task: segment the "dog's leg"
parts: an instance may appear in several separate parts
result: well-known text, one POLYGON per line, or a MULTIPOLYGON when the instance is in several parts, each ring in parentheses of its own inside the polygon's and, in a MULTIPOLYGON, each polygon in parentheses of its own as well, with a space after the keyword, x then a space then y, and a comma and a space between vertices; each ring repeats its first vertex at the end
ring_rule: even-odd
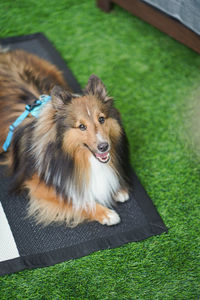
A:
POLYGON ((96 206, 94 210, 92 211, 83 211, 84 217, 89 220, 92 221, 97 221, 102 224, 105 225, 109 225, 107 226, 114 225, 120 223, 120 218, 118 214, 115 211, 103 206, 99 204, 96 204, 96 206))
POLYGON ((120 217, 115 211, 96 203, 95 209, 81 210, 80 211, 74 210, 71 203, 63 202, 56 194, 53 188, 48 187, 42 182, 40 182, 38 176, 34 175, 32 179, 26 182, 26 186, 29 190, 30 199, 30 203, 28 213, 30 216, 34 216, 38 223, 42 223, 46 225, 53 222, 57 222, 66 223, 73 226, 78 224, 86 220, 93 221, 97 221, 104 225, 114 225, 120 223, 120 217))
POLYGON ((115 201, 118 202, 124 202, 128 200, 129 199, 129 195, 127 190, 125 189, 121 189, 121 191, 120 189, 114 197, 115 201))
POLYGON ((25 182, 25 186, 29 189, 29 198, 30 196, 28 211, 28 216, 33 216, 37 223, 41 223, 45 225, 56 222, 61 223, 65 223, 68 225, 73 226, 83 221, 80 219, 81 215, 80 214, 75 216, 73 209, 71 204, 64 201, 58 196, 52 187, 48 187, 45 183, 41 182, 40 181, 37 175, 34 175, 32 179, 25 182))

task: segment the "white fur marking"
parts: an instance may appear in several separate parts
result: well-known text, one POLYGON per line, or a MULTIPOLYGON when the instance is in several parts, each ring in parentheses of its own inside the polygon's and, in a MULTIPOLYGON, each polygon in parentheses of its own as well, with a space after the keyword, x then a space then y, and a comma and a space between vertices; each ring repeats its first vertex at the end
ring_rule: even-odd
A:
POLYGON ((74 94, 73 92, 72 96, 75 98, 78 98, 82 96, 79 94, 74 94))
POLYGON ((105 142, 105 141, 100 133, 98 132, 96 135, 98 142, 105 142))
POLYGON ((118 214, 113 210, 110 210, 110 211, 107 216, 107 217, 104 218, 102 222, 102 224, 110 226, 110 225, 114 225, 120 223, 120 218, 118 214))
POLYGON ((65 192, 71 200, 75 210, 84 209, 94 209, 97 202, 105 206, 111 206, 113 199, 113 195, 117 194, 120 186, 117 174, 115 172, 109 165, 110 164, 106 164, 99 162, 92 154, 89 160, 90 160, 90 179, 87 187, 86 182, 83 182, 81 194, 77 190, 73 180, 67 182, 65 188, 65 192))
POLYGON ((122 202, 122 203, 128 200, 129 198, 129 194, 125 191, 120 191, 116 194, 115 199, 117 202, 122 202))
POLYGON ((103 205, 108 206, 112 203, 112 195, 116 193, 117 190, 119 190, 119 182, 118 177, 114 170, 111 168, 109 164, 105 164, 100 162, 93 156, 90 157, 91 170, 90 177, 90 181, 88 189, 88 193, 91 195, 89 196, 95 199, 95 200, 103 205))
POLYGON ((91 117, 91 115, 90 111, 86 105, 87 112, 89 117, 91 117))

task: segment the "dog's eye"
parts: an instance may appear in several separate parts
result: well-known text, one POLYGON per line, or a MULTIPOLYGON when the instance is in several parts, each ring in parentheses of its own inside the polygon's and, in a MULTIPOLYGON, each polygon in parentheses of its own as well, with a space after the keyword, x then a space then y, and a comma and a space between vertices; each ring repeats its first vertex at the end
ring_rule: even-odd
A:
POLYGON ((80 124, 79 127, 79 129, 83 131, 87 129, 87 128, 84 124, 80 124))
POLYGON ((98 119, 100 124, 103 124, 105 122, 105 118, 101 116, 102 117, 98 117, 100 118, 98 119))

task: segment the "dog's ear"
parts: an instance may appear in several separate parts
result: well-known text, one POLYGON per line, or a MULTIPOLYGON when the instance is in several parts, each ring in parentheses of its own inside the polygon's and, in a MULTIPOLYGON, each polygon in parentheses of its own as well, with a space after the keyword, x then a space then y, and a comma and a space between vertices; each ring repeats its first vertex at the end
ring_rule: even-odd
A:
POLYGON ((106 88, 102 81, 94 74, 90 76, 86 87, 84 91, 85 94, 92 94, 97 97, 97 98, 105 103, 109 101, 112 101, 112 98, 108 96, 106 88))
POLYGON ((57 86, 54 86, 51 92, 52 103, 55 109, 59 109, 63 107, 64 104, 68 104, 71 100, 72 98, 72 94, 68 91, 64 90, 62 87, 55 85, 57 86))

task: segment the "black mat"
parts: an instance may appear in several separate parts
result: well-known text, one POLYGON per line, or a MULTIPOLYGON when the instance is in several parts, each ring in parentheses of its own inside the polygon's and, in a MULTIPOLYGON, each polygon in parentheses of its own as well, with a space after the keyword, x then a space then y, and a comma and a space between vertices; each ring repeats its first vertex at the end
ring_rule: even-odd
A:
MULTIPOLYGON (((44 228, 35 224, 34 221, 26 218, 26 208, 28 201, 25 194, 18 196, 8 196, 9 180, 5 175, 5 167, 0 167, 0 201, 2 205, 4 215, 7 219, 12 236, 17 250, 11 252, 11 258, 1 259, 0 266, 0 275, 16 272, 21 270, 47 266, 71 259, 78 258, 99 250, 113 248, 129 242, 138 241, 145 239, 151 236, 160 234, 167 231, 167 229, 164 224, 152 202, 141 185, 137 177, 134 173, 132 178, 134 190, 129 201, 122 204, 118 204, 116 210, 119 214, 121 218, 121 223, 110 227, 101 225, 95 222, 80 225, 73 229, 62 226, 58 226, 52 225, 44 228)), ((10 49, 20 48, 24 49, 41 57, 51 62, 63 71, 65 77, 74 92, 79 93, 81 89, 78 83, 59 54, 42 33, 25 36, 0 39, 0 44, 5 46, 9 45, 10 49)), ((7 245, 1 246, 8 243, 0 241, 0 251, 6 251, 7 245)), ((3 236, 4 228, 0 228, 0 237, 3 236)), ((2 258, 10 255, 2 253, 2 258)), ((4 227, 1 223, 0 219, 0 226, 4 227)))

